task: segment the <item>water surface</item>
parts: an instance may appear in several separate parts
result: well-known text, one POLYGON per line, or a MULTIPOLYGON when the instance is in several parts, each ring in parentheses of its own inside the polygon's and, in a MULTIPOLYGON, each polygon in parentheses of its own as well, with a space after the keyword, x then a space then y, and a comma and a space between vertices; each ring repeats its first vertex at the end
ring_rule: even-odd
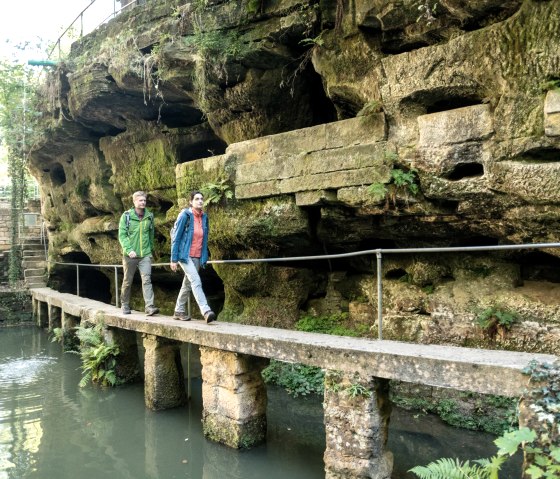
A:
MULTIPOLYGON (((311 479, 324 477, 323 455, 325 444, 321 398, 293 399, 280 389, 269 387, 268 431, 266 444, 248 451, 237 451, 207 440, 202 435, 201 412, 201 385, 199 380, 192 380, 192 401, 186 407, 156 412, 145 409, 142 383, 113 389, 79 388, 79 356, 61 353, 60 345, 50 342, 45 331, 30 326, 0 329, 0 479, 40 478, 45 479, 93 479, 109 477, 126 479, 161 478, 224 479, 311 479)), ((455 429, 430 416, 418 416, 396 409, 392 414, 389 446, 395 455, 394 478, 415 477, 405 471, 411 467, 443 457, 458 456, 465 459, 487 457, 495 451, 490 435, 455 429)), ((519 478, 519 464, 502 476, 511 479, 519 478)))

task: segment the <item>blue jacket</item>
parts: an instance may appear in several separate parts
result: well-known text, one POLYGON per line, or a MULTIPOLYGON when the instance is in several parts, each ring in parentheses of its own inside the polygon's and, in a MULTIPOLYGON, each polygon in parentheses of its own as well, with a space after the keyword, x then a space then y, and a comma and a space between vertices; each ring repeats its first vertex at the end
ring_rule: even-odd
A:
MULTIPOLYGON (((188 209, 183 209, 179 215, 176 222, 176 232, 175 241, 172 242, 171 249, 171 262, 187 262, 191 246, 194 229, 194 216, 190 208, 188 209)), ((209 230, 207 213, 203 213, 202 217, 203 241, 200 262, 203 267, 208 260, 208 236, 209 230)))

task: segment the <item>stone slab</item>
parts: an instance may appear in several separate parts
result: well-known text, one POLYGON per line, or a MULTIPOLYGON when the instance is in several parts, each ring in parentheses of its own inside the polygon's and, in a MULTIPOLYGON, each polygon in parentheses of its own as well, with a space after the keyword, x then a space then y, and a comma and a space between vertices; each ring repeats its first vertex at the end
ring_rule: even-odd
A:
POLYGON ((486 350, 436 345, 425 345, 392 341, 345 337, 219 322, 208 325, 204 321, 178 322, 166 316, 158 316, 147 319, 144 314, 122 315, 118 308, 96 301, 58 292, 48 288, 30 289, 34 299, 45 302, 55 303, 71 314, 70 309, 80 308, 86 317, 104 321, 107 326, 129 330, 233 352, 332 369, 377 377, 452 389, 505 396, 520 396, 526 387, 528 377, 521 372, 532 360, 553 363, 558 356, 505 351, 486 350))
POLYGON ((419 148, 432 148, 441 145, 460 143, 467 141, 483 140, 489 137, 493 132, 492 116, 489 105, 482 104, 419 116, 417 120, 419 128, 419 148))

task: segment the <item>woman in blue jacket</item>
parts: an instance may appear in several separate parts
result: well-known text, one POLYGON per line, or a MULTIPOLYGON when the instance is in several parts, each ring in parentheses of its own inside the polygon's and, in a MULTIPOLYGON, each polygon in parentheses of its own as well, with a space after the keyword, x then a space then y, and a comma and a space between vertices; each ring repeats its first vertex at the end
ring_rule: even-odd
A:
POLYGON ((208 259, 208 216, 203 212, 204 200, 202 193, 194 190, 190 195, 190 208, 183 209, 176 220, 172 233, 171 258, 170 268, 176 272, 179 264, 185 274, 176 303, 173 319, 187 321, 191 319, 184 310, 191 290, 207 324, 215 320, 216 316, 209 306, 202 287, 202 283, 198 272, 201 266, 205 265, 208 259))

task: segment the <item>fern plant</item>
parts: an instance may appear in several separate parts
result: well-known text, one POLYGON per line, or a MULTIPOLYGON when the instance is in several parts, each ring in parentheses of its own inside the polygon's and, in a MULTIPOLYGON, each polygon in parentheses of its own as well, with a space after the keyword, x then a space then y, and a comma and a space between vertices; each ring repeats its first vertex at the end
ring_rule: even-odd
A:
POLYGON ((381 183, 372 183, 367 189, 368 193, 373 196, 382 197, 384 196, 386 200, 385 209, 389 209, 391 204, 396 208, 397 206, 397 197, 399 194, 403 194, 408 205, 408 195, 411 194, 413 196, 417 195, 419 191, 419 186, 417 183, 417 171, 413 169, 406 171, 399 168, 394 168, 391 172, 391 178, 387 184, 381 183))
POLYGON ((214 183, 207 183, 201 187, 201 191, 205 199, 203 204, 206 206, 214 204, 216 205, 233 198, 233 192, 229 183, 227 179, 223 178, 214 183))
POLYGON ((82 388, 91 383, 98 384, 104 387, 109 386, 114 386, 118 384, 118 379, 116 375, 116 359, 120 353, 119 348, 115 345, 109 345, 105 343, 103 336, 103 324, 99 323, 92 327, 76 327, 76 335, 80 341, 79 350, 76 354, 80 355, 82 362, 81 368, 82 372, 82 378, 79 384, 82 388))

